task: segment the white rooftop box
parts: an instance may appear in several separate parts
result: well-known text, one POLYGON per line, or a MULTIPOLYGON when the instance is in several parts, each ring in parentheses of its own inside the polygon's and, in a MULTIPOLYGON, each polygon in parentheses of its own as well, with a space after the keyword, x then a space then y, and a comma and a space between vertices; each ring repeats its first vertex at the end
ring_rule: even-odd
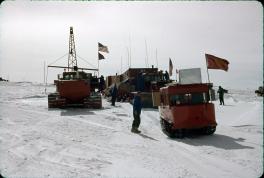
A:
POLYGON ((202 83, 201 73, 201 69, 199 68, 191 68, 189 69, 180 69, 179 72, 179 83, 182 84, 189 84, 198 83, 202 83))

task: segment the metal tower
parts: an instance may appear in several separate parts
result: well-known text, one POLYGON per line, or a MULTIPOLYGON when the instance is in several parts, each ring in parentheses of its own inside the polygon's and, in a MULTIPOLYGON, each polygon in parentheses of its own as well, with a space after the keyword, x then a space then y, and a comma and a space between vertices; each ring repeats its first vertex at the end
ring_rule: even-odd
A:
POLYGON ((68 72, 70 68, 73 70, 77 70, 77 60, 76 55, 75 44, 74 40, 73 27, 70 27, 70 32, 69 43, 69 47, 68 62, 68 72))

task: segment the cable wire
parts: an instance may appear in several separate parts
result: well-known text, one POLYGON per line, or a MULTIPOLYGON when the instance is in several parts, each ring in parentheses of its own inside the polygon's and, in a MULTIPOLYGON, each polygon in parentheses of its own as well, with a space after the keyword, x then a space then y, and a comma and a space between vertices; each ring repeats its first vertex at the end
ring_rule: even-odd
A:
POLYGON ((88 64, 94 68, 97 68, 92 64, 88 62, 88 61, 77 55, 77 57, 78 57, 88 64))
POLYGON ((52 64, 53 64, 67 55, 69 54, 67 53, 65 54, 61 57, 52 62, 53 63, 48 64, 48 66, 52 64))

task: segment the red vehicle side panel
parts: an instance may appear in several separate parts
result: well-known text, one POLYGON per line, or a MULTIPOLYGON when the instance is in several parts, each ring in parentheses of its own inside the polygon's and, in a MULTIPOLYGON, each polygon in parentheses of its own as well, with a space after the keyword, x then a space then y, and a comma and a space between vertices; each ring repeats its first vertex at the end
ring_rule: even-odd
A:
POLYGON ((197 105, 179 106, 173 106, 169 107, 169 106, 160 107, 160 113, 162 118, 166 120, 170 123, 173 123, 173 129, 177 129, 186 128, 186 129, 191 128, 191 129, 196 128, 201 128, 209 125, 212 126, 216 126, 217 124, 215 120, 215 113, 214 106, 211 102, 206 104, 197 105))

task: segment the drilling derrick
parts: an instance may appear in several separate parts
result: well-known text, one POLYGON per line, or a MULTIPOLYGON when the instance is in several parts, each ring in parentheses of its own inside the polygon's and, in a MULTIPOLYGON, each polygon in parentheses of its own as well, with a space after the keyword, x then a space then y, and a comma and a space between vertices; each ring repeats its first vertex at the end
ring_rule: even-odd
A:
POLYGON ((61 74, 59 74, 57 80, 53 80, 56 87, 56 92, 48 94, 48 107, 51 108, 79 107, 90 108, 96 108, 94 109, 102 108, 102 102, 101 93, 97 90, 99 90, 99 81, 97 76, 93 76, 92 73, 88 73, 83 70, 87 70, 98 71, 98 69, 84 68, 77 68, 77 57, 75 47, 74 35, 73 31, 73 27, 70 27, 69 45, 68 62, 68 66, 54 66, 49 65, 48 67, 51 67, 67 69, 61 74))
POLYGON ((76 54, 75 45, 74 38, 73 27, 70 27, 69 45, 68 63, 68 72, 69 70, 69 69, 76 70, 77 70, 77 63, 76 54))

